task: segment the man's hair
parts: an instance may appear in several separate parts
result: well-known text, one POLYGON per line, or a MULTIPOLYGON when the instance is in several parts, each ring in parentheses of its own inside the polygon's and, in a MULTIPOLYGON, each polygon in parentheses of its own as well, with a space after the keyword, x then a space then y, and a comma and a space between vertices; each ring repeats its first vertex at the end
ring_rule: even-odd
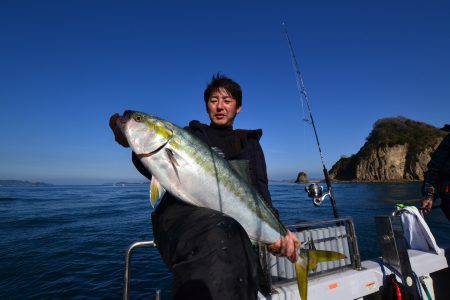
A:
POLYGON ((223 74, 218 73, 213 76, 211 82, 207 86, 204 92, 204 100, 206 105, 211 95, 211 94, 215 92, 221 88, 225 89, 237 102, 237 107, 241 107, 242 103, 242 91, 240 85, 234 81, 223 74))

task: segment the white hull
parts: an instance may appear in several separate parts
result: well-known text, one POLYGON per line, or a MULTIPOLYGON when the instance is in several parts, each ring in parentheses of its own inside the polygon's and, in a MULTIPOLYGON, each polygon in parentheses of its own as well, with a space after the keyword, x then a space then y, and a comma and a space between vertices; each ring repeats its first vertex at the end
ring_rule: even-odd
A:
MULTIPOLYGON (((346 270, 336 273, 315 278, 311 278, 309 282, 308 295, 308 300, 319 300, 358 299, 378 292, 383 283, 383 275, 388 275, 392 273, 387 266, 384 266, 380 260, 366 260, 361 263, 363 270, 359 271, 353 270, 346 270)), ((442 290, 444 287, 447 291, 450 284, 450 271, 447 259, 444 255, 440 255, 414 250, 408 250, 409 255, 412 268, 418 277, 423 276, 429 276, 433 277, 433 273, 446 269, 446 277, 434 281, 434 290, 442 290)), ((268 297, 266 297, 259 293, 258 298, 260 299, 283 300, 300 299, 297 284, 294 280, 289 282, 274 284, 275 293, 268 297)), ((450 246, 446 248, 446 252, 450 253, 450 246)), ((396 279, 401 282, 400 278, 396 279)))

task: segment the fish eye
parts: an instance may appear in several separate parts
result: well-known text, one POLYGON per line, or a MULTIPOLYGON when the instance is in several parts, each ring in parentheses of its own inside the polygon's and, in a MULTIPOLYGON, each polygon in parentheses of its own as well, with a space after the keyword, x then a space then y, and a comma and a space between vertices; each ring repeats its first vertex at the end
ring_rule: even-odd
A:
POLYGON ((132 118, 137 122, 142 122, 143 120, 143 116, 138 114, 139 115, 136 115, 132 118))

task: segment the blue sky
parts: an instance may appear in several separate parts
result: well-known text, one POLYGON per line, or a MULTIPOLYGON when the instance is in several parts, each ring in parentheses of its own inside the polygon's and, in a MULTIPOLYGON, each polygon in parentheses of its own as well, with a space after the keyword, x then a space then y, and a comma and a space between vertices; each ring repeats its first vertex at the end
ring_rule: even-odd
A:
POLYGON ((40 180, 55 183, 99 183, 120 180, 142 180, 130 161, 130 151, 116 144, 108 126, 109 115, 128 109, 145 111, 183 126, 193 119, 208 122, 202 99, 203 89, 213 73, 220 71, 235 79, 243 88, 243 111, 234 124, 238 128, 263 128, 264 134, 261 142, 265 152, 270 179, 291 179, 302 169, 314 177, 320 176, 320 162, 310 126, 301 121, 302 114, 288 49, 280 23, 286 19, 310 96, 328 168, 341 156, 355 153, 361 147, 373 124, 379 118, 401 115, 440 127, 450 122, 450 3, 446 1, 315 1, 269 2, 160 1, 2 1, 0 12, 0 141, 0 179, 40 180))

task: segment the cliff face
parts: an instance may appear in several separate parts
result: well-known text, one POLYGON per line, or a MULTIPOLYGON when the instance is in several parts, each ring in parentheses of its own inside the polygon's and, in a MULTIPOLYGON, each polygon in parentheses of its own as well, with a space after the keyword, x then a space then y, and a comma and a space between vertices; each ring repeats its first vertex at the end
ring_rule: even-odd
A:
POLYGON ((330 172, 330 176, 334 179, 339 180, 374 181, 402 181, 423 180, 423 176, 432 153, 442 140, 446 133, 432 126, 404 118, 400 117, 398 118, 392 118, 382 119, 376 122, 373 129, 364 145, 356 154, 349 157, 343 157, 333 166, 330 172))
POLYGON ((363 181, 384 180, 395 180, 403 177, 404 170, 405 168, 408 145, 397 145, 392 147, 382 146, 371 151, 368 156, 360 160, 356 167, 356 178, 363 181))

